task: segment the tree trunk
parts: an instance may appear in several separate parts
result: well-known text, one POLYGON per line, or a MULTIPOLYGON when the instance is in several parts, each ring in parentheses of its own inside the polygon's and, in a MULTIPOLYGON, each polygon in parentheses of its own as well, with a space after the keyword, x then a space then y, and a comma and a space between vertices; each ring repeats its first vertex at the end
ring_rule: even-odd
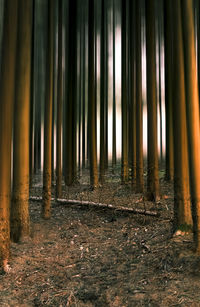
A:
POLYGON ((113 170, 116 164, 116 97, 115 80, 115 0, 113 0, 113 115, 112 140, 112 166, 113 170))
POLYGON ((172 92, 173 88, 172 79, 172 35, 171 37, 172 29, 172 10, 171 6, 172 4, 171 0, 164 0, 164 36, 165 58, 165 106, 166 116, 165 120, 166 124, 166 158, 165 177, 167 181, 172 181, 174 176, 174 165, 173 144, 173 123, 172 100, 172 92))
POLYGON ((122 38, 122 74, 121 79, 122 77, 122 89, 121 87, 122 92, 121 96, 122 100, 122 162, 121 177, 122 183, 123 183, 127 182, 129 178, 128 159, 128 115, 127 108, 128 104, 127 99, 127 73, 126 60, 127 56, 126 39, 126 1, 122 0, 121 0, 122 14, 122 28, 121 32, 122 38))
POLYGON ((185 72, 186 98, 186 107, 188 135, 189 162, 190 170, 190 180, 191 200, 192 204, 194 237, 197 252, 200 254, 200 158, 200 130, 199 103, 198 84, 197 71, 196 60, 195 41, 194 22, 192 2, 189 0, 181 0, 182 16, 183 37, 184 45, 185 72))
POLYGON ((155 41, 155 0, 146 0, 146 50, 147 72, 147 105, 148 127, 148 167, 147 188, 147 192, 149 200, 155 200, 159 198, 159 187, 158 164, 158 157, 157 134, 157 107, 156 98, 157 94, 156 89, 156 64, 155 41))
POLYGON ((102 0, 101 11, 101 46, 100 65, 101 63, 100 72, 100 182, 102 183, 104 182, 105 170, 105 78, 105 28, 105 0, 102 0))
MULTIPOLYGON (((85 50, 86 45, 85 42, 85 22, 84 11, 83 12, 83 58, 82 63, 83 67, 82 70, 83 86, 82 91, 82 111, 82 168, 85 168, 85 133, 85 69, 86 71, 85 65, 86 61, 85 50)), ((84 10, 84 8, 82 9, 84 10)))
POLYGON ((62 8, 63 4, 62 0, 59 0, 58 7, 58 68, 57 89, 58 87, 57 94, 57 126, 56 147, 56 197, 60 199, 62 192, 62 178, 61 159, 61 145, 62 123, 62 108, 63 90, 62 69, 62 25, 63 27, 62 18, 63 10, 62 8))
POLYGON ((129 166, 131 170, 131 176, 132 184, 136 185, 135 184, 136 174, 136 63, 135 59, 136 53, 136 30, 135 26, 136 16, 135 11, 136 5, 136 1, 130 0, 129 3, 129 50, 130 82, 129 81, 130 89, 130 101, 129 124, 129 157, 130 163, 129 161, 129 166))
POLYGON ((174 230, 181 228, 181 226, 186 224, 191 226, 192 222, 190 202, 189 179, 188 156, 186 118, 185 93, 185 82, 184 78, 185 74, 184 69, 183 38, 182 34, 181 7, 180 0, 173 1, 173 30, 174 28, 173 37, 173 87, 173 114, 174 136, 174 230))
POLYGON ((11 237, 15 243, 26 237, 29 236, 29 159, 29 132, 30 100, 31 62, 31 48, 32 26, 32 0, 19 0, 18 19, 17 48, 17 52, 15 94, 14 117, 14 128, 13 151, 13 191, 11 207, 11 237))
POLYGON ((66 122, 66 132, 67 140, 66 138, 67 143, 66 154, 66 162, 65 179, 66 185, 72 185, 75 180, 76 176, 76 149, 77 151, 76 144, 76 130, 77 130, 76 126, 77 120, 76 116, 77 94, 76 95, 77 87, 77 28, 77 0, 69 1, 69 17, 68 32, 69 30, 68 37, 68 91, 67 95, 66 122))
POLYGON ((90 170, 90 183, 92 187, 96 187, 98 184, 97 158, 97 149, 96 130, 95 125, 96 127, 95 117, 96 119, 95 112, 95 96, 94 63, 94 0, 89 0, 89 14, 88 41, 89 54, 88 52, 89 61, 88 84, 88 120, 89 128, 88 132, 89 136, 89 148, 90 170))
POLYGON ((136 121, 136 192, 142 193, 143 191, 144 186, 143 171, 143 119, 142 96, 142 62, 141 64, 142 59, 142 55, 141 51, 142 47, 141 40, 141 3, 140 1, 136 1, 136 15, 135 13, 136 21, 136 60, 135 58, 136 64, 136 117, 135 115, 136 121))
POLYGON ((54 3, 53 5, 54 0, 48 0, 48 32, 47 47, 48 53, 47 51, 46 72, 46 94, 45 98, 44 131, 44 156, 43 179, 43 199, 42 216, 46 219, 50 218, 51 212, 50 214, 51 208, 51 176, 52 150, 51 145, 52 147, 52 115, 53 93, 53 30, 54 26, 53 17, 54 7, 53 9, 54 3))
POLYGON ((10 205, 11 183, 11 152, 12 130, 12 120, 13 106, 15 91, 15 68, 16 48, 17 26, 17 12, 18 0, 6 0, 4 8, 4 20, 2 44, 0 79, 0 170, 1 168, 0 177, 0 221, 1 219, 0 228, 0 265, 5 271, 9 257, 10 241, 10 205))

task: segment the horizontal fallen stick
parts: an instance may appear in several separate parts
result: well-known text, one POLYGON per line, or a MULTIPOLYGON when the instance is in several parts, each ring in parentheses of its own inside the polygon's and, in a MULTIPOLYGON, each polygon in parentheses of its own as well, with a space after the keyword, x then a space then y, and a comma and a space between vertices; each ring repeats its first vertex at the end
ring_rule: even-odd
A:
MULTIPOLYGON (((83 206, 91 206, 99 208, 105 208, 117 211, 120 211, 135 214, 145 215, 154 217, 158 217, 161 215, 157 212, 155 211, 145 210, 147 209, 132 208, 121 206, 117 206, 110 204, 96 203, 96 202, 80 200, 75 200, 63 199, 57 198, 59 199, 54 198, 50 199, 59 203, 67 204, 71 204, 83 206)), ((32 196, 30 198, 31 201, 41 201, 42 199, 42 197, 38 197, 32 196)))

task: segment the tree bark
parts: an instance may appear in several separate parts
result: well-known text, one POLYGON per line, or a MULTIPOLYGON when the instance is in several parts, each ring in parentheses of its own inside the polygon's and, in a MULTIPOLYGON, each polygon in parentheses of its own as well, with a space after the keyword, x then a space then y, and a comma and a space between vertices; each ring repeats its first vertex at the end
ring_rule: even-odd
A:
POLYGON ((192 225, 192 220, 190 202, 189 177, 188 157, 187 134, 186 121, 185 88, 185 83, 184 76, 185 78, 184 65, 183 40, 181 13, 181 0, 177 0, 173 2, 173 30, 174 28, 173 37, 173 106, 173 115, 174 137, 174 230, 179 229, 183 225, 187 224, 188 225, 192 225))
POLYGON ((121 0, 122 16, 122 28, 121 32, 122 38, 122 77, 121 75, 122 82, 122 86, 121 88, 122 92, 121 96, 122 100, 122 156, 121 177, 122 183, 123 183, 127 182, 129 178, 128 159, 128 116, 127 111, 128 107, 127 94, 127 73, 126 60, 127 56, 126 39, 126 1, 122 0, 121 0))
POLYGON ((146 50, 147 72, 147 105, 148 127, 148 168, 147 185, 147 189, 148 199, 155 200, 159 198, 159 187, 158 164, 158 157, 157 134, 157 102, 156 95, 156 64, 155 41, 155 0, 146 0, 146 50))
POLYGON ((116 164, 116 96, 115 79, 115 0, 113 0, 113 115, 112 140, 112 166, 113 170, 116 164))
POLYGON ((54 4, 53 5, 54 0, 48 0, 48 34, 47 47, 48 53, 47 51, 46 70, 46 86, 45 107, 44 130, 44 156, 43 179, 43 200, 42 213, 42 217, 46 219, 50 218, 51 212, 51 176, 52 150, 51 145, 52 147, 52 115, 53 93, 53 32, 54 24, 53 20, 54 4))
POLYGON ((101 11, 101 43, 100 68, 100 182, 102 183, 104 182, 105 170, 105 96, 106 98, 105 87, 105 58, 105 0, 102 0, 101 11))
POLYGON ((136 173, 136 48, 136 13, 135 15, 136 3, 137 1, 130 0, 129 3, 129 49, 130 83, 129 81, 130 89, 130 101, 129 106, 130 104, 129 121, 129 157, 130 163, 129 161, 129 166, 131 170, 131 176, 132 184, 135 185, 136 173))
POLYGON ((174 176, 174 171, 173 136, 173 120, 172 103, 173 103, 172 99, 173 95, 172 72, 172 35, 171 37, 172 29, 172 4, 171 0, 164 0, 164 37, 165 59, 165 107, 166 115, 165 119, 166 125, 165 123, 166 129, 166 160, 165 173, 165 177, 167 181, 172 181, 174 176))
POLYGON ((18 15, 17 51, 15 94, 14 117, 14 128, 13 151, 13 191, 11 207, 11 237, 15 243, 29 236, 30 219, 29 221, 29 128, 30 123, 29 119, 30 115, 30 92, 31 70, 31 49, 32 27, 32 0, 19 0, 18 15))
POLYGON ((143 169, 143 119, 142 96, 142 55, 141 48, 142 50, 141 37, 141 3, 140 1, 136 1, 136 15, 135 13, 136 19, 136 61, 135 59, 136 65, 136 117, 135 115, 136 121, 136 192, 142 193, 144 188, 143 169))
POLYGON ((190 179, 191 201, 192 205, 193 221, 194 239, 197 253, 200 254, 200 158, 200 130, 199 103, 198 82, 197 73, 196 58, 195 41, 194 20, 192 2, 189 0, 181 0, 182 16, 183 37, 184 45, 185 74, 186 94, 186 107, 188 135, 189 164, 190 168, 190 179))
POLYGON ((0 228, 0 267, 6 270, 10 252, 10 216, 11 172, 11 148, 12 134, 13 106, 15 91, 15 70, 16 48, 17 26, 18 0, 8 0, 5 2, 4 13, 4 18, 1 59, 0 82, 0 170, 1 168, 0 177, 0 221, 1 219, 0 228))
POLYGON ((89 47, 88 53, 89 60, 88 83, 88 120, 89 128, 88 132, 89 136, 89 148, 90 170, 90 183, 92 187, 96 187, 98 184, 97 158, 97 149, 96 130, 95 125, 96 127, 95 117, 96 119, 95 112, 95 96, 94 63, 94 0, 89 0, 89 11, 88 44, 88 49, 89 47))
POLYGON ((58 90, 57 97, 57 126, 56 147, 56 197, 60 199, 62 192, 62 178, 61 159, 61 145, 62 123, 62 110, 63 90, 62 69, 62 28, 63 24, 62 21, 63 8, 63 4, 62 0, 59 0, 58 5, 58 71, 57 86, 58 90))

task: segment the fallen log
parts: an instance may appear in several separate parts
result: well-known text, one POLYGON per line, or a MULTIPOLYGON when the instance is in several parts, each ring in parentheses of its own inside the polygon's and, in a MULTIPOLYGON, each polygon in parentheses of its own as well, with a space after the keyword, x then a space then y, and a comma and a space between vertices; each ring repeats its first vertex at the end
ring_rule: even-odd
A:
MULTIPOLYGON (((101 208, 110 209, 114 211, 117 211, 130 213, 134 214, 145 215, 154 217, 158 217, 160 216, 159 212, 156 211, 137 208, 133 208, 121 206, 117 206, 110 204, 98 203, 90 201, 78 200, 63 199, 57 198, 59 199, 54 198, 50 199, 59 203, 68 204, 72 204, 82 206, 92 206, 97 208, 101 208)), ((31 201, 41 201, 42 199, 42 197, 32 196, 30 198, 31 201)))

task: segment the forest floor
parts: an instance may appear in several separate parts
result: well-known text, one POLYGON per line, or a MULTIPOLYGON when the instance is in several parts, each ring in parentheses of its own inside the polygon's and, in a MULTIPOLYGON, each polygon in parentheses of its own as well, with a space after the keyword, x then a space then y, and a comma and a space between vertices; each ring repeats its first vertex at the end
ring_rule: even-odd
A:
MULTIPOLYGON (((184 236, 172 236, 173 202, 172 185, 168 184, 161 178, 161 189, 164 197, 157 203, 148 202, 144 200, 140 194, 134 194, 131 185, 121 185, 119 176, 114 175, 110 172, 107 176, 105 185, 93 191, 89 187, 88 173, 84 174, 80 182, 69 188, 63 187, 63 198, 72 199, 86 200, 134 208, 145 208, 149 210, 155 210, 161 213, 159 217, 140 215, 110 209, 59 203, 52 201, 52 216, 50 220, 42 220, 41 215, 41 201, 30 201, 31 231, 31 240, 19 244, 11 243, 10 273, 0 274, 0 306, 26 307, 31 306, 62 306, 93 307, 109 306, 115 307, 156 306, 200 306, 200 258, 193 254, 192 234, 188 234, 184 236)), ((36 182, 31 191, 31 196, 41 196, 42 187, 40 182, 36 182)))

